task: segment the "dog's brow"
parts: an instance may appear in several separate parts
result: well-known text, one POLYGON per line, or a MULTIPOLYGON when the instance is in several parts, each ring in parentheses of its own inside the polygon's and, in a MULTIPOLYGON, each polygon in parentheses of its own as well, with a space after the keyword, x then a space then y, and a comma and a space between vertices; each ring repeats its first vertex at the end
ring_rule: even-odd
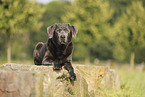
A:
POLYGON ((60 30, 60 28, 55 29, 58 30, 60 30))

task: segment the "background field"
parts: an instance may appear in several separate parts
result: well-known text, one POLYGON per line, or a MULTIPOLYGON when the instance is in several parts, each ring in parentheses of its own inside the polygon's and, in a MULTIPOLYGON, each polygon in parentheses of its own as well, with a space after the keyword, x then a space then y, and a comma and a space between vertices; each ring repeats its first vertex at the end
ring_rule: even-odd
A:
POLYGON ((121 80, 121 89, 117 90, 98 90, 100 96, 105 97, 144 97, 145 95, 145 76, 144 78, 145 72, 141 72, 138 70, 133 71, 135 72, 131 72, 128 66, 126 66, 119 69, 115 69, 119 72, 121 80))

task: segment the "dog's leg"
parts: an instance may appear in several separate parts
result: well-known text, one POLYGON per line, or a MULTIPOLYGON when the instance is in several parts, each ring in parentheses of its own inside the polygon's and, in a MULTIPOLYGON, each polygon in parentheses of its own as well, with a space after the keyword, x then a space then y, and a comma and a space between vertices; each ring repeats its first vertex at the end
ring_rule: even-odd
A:
POLYGON ((40 54, 38 50, 34 50, 33 57, 35 66, 36 65, 41 65, 41 63, 40 54))
POLYGON ((56 63, 54 63, 54 67, 53 68, 54 70, 58 70, 62 69, 62 66, 60 64, 56 63))
POLYGON ((52 59, 52 55, 51 55, 49 50, 48 49, 45 53, 45 54, 42 61, 42 65, 53 65, 54 63, 54 61, 52 59))
POLYGON ((50 61, 42 61, 42 65, 53 65, 54 63, 50 61))
POLYGON ((41 65, 42 64, 40 54, 41 50, 44 45, 44 43, 40 42, 38 44, 37 42, 37 46, 36 44, 33 54, 33 57, 35 65, 41 65))
POLYGON ((42 64, 45 65, 53 65, 54 63, 52 60, 47 57, 44 57, 43 61, 42 59, 42 64))
POLYGON ((76 81, 76 73, 75 75, 74 70, 72 66, 71 62, 68 62, 64 63, 64 68, 69 72, 69 76, 70 80, 74 81, 75 79, 76 81))

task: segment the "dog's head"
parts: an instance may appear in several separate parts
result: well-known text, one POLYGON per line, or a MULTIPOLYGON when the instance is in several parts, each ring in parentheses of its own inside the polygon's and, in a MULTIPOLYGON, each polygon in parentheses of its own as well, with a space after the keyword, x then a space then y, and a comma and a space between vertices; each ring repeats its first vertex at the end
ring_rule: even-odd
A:
POLYGON ((51 26, 50 26, 47 28, 48 36, 49 39, 53 39, 54 42, 59 45, 66 45, 70 42, 72 38, 75 38, 78 30, 77 27, 74 26, 68 23, 69 24, 60 23, 59 24, 55 24, 51 26))

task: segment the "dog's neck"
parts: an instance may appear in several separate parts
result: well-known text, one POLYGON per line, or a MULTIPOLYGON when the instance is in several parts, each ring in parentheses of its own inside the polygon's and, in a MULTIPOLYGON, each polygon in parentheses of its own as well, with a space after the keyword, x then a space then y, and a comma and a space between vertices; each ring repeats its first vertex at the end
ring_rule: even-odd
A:
POLYGON ((52 42, 54 41, 50 40, 47 42, 48 48, 52 54, 56 59, 59 58, 57 59, 61 59, 65 57, 70 55, 71 54, 73 49, 73 45, 72 41, 67 44, 68 45, 61 46, 57 46, 52 42))
POLYGON ((55 43, 52 39, 49 39, 48 42, 49 47, 50 47, 54 50, 57 52, 62 52, 62 53, 66 50, 68 46, 72 41, 71 41, 66 45, 59 45, 55 43), (50 45, 51 45, 52 46, 50 46, 50 45))
POLYGON ((58 48, 60 51, 64 51, 66 49, 67 45, 59 45, 58 48))

